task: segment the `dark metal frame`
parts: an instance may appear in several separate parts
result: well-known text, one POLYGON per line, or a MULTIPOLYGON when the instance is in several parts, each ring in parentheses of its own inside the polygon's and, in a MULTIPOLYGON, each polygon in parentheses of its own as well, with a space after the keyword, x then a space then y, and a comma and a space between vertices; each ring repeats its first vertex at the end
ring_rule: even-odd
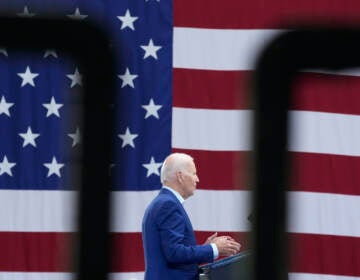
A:
MULTIPOLYGON (((297 72, 303 69, 316 68, 337 69, 360 66, 360 30, 330 29, 320 28, 289 32, 276 38, 263 52, 257 65, 255 75, 256 108, 255 121, 256 125, 255 132, 255 183, 256 188, 254 197, 255 213, 255 237, 254 280, 287 279, 285 219, 285 190, 288 167, 287 156, 287 113, 292 84, 297 72)), ((45 49, 55 49, 65 52, 77 62, 83 73, 84 87, 84 138, 82 181, 79 199, 79 213, 80 221, 77 272, 77 279, 107 279, 107 275, 110 270, 109 239, 109 197, 110 180, 108 173, 111 154, 111 131, 113 119, 109 107, 114 96, 114 58, 110 51, 108 39, 99 29, 87 23, 54 19, 38 19, 0 18, 0 45, 11 49, 43 51, 45 49)))
POLYGON ((286 211, 286 200, 285 193, 289 166, 287 148, 287 129, 288 123, 287 112, 294 80, 299 71, 307 69, 322 68, 328 70, 337 70, 345 68, 360 66, 360 29, 324 28, 318 27, 316 28, 304 28, 300 30, 287 32, 274 39, 263 51, 257 63, 254 82, 255 94, 255 187, 254 204, 255 208, 254 243, 255 252, 253 273, 255 280, 282 280, 287 279, 288 270, 287 259, 287 239, 285 231, 286 211))
POLYGON ((106 279, 110 268, 110 235, 109 231, 110 187, 109 168, 111 153, 111 135, 113 118, 108 106, 113 103, 115 88, 115 74, 114 59, 107 36, 98 28, 91 23, 57 19, 43 19, 35 18, 31 19, 2 17, 0 21, 0 45, 13 50, 30 51, 43 51, 47 49, 55 49, 65 53, 78 64, 83 76, 83 96, 84 108, 83 113, 84 127, 82 136, 83 140, 83 148, 81 186, 79 198, 79 230, 78 234, 79 238, 75 250, 77 257, 75 267, 78 280, 93 279, 106 279))

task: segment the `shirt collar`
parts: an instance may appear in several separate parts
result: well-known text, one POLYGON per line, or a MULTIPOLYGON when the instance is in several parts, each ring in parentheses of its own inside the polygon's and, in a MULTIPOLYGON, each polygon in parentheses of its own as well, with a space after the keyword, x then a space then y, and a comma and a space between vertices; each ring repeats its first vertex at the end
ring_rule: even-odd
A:
POLYGON ((161 187, 165 189, 166 189, 173 193, 179 201, 182 205, 183 204, 185 200, 178 192, 169 187, 165 186, 161 187))

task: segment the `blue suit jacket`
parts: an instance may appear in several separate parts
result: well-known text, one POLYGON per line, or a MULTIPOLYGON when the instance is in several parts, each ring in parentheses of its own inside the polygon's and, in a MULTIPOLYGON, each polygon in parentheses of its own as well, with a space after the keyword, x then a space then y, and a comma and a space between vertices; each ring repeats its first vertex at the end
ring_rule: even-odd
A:
POLYGON ((198 279, 198 264, 213 261, 213 251, 211 245, 196 245, 195 237, 191 223, 182 205, 172 192, 166 189, 161 189, 157 197, 151 203, 146 210, 144 216, 142 224, 142 236, 145 255, 145 280, 167 280, 165 279, 177 280, 198 279))

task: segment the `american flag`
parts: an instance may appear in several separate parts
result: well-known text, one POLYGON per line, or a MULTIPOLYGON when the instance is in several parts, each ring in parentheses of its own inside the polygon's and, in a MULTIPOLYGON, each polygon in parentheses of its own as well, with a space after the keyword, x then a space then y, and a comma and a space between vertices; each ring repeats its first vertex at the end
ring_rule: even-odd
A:
MULTIPOLYGON (((185 204, 200 244, 213 232, 232 235, 242 243, 244 249, 251 248, 249 241, 251 226, 247 219, 250 212, 249 159, 251 155, 251 136, 252 114, 250 81, 256 57, 264 44, 274 35, 282 31, 283 23, 301 20, 324 20, 336 24, 358 22, 360 2, 353 0, 279 0, 273 1, 215 0, 152 0, 34 1, 1 3, 1 7, 16 16, 36 17, 52 12, 74 19, 95 21, 109 32, 114 49, 117 53, 117 90, 115 140, 116 155, 110 169, 113 185, 112 199, 114 216, 111 229, 114 237, 112 279, 143 279, 144 264, 141 237, 141 220, 145 209, 160 187, 159 172, 162 161, 172 151, 186 152, 194 157, 197 164, 200 181, 197 192, 185 204), (122 169, 118 168, 117 162, 122 162, 122 169)), ((82 79, 81 69, 56 50, 47 50, 33 55, 13 52, 1 46, 0 56, 0 279, 72 279, 70 249, 74 230, 76 182, 70 180, 77 169, 76 159, 81 149, 81 122, 72 115, 81 99, 82 79)), ((289 145, 293 166, 288 195, 289 214, 288 229, 291 246, 291 263, 289 276, 290 280, 360 280, 360 179, 359 174, 360 138, 359 71, 331 73, 316 71, 300 74, 289 113, 291 118, 291 140, 289 145)))

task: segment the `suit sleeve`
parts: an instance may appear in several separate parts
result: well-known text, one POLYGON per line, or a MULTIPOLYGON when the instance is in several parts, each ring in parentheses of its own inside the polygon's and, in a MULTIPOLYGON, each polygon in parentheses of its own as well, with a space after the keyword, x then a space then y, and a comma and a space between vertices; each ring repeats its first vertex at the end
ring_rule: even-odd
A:
POLYGON ((213 262, 213 250, 210 244, 204 245, 196 245, 192 246, 184 243, 185 219, 177 205, 173 202, 166 202, 160 209, 157 221, 158 221, 157 225, 160 232, 161 246, 167 261, 171 263, 192 263, 213 262))

